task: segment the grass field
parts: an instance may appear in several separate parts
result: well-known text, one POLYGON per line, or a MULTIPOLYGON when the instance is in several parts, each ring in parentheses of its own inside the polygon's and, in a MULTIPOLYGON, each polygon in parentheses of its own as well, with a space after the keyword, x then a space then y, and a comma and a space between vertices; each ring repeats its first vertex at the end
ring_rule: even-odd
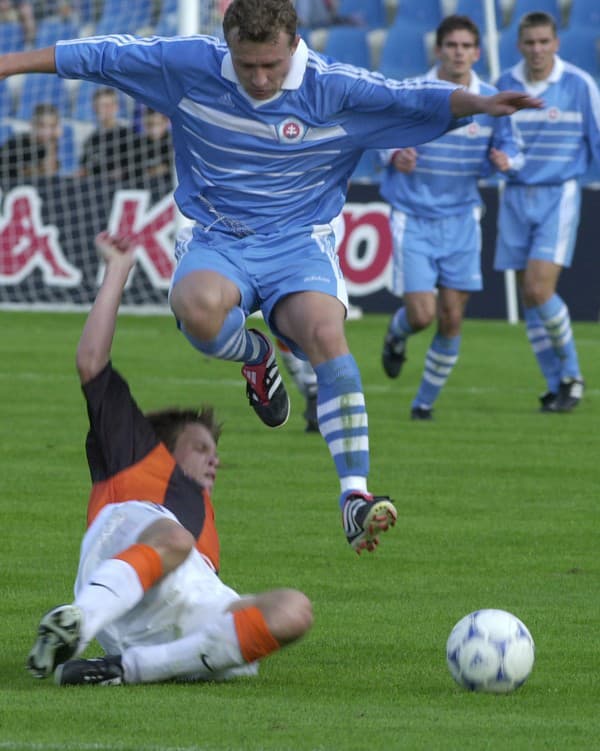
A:
POLYGON ((398 382, 386 380, 378 360, 386 318, 373 315, 347 325, 351 346, 361 368, 368 403, 372 453, 371 490, 396 498, 400 521, 373 556, 356 557, 344 541, 337 504, 338 483, 323 439, 303 433, 302 404, 290 385, 295 409, 286 428, 272 432, 260 425, 247 404, 238 365, 201 359, 175 330, 171 317, 121 318, 113 352, 113 363, 126 374, 140 405, 147 409, 170 404, 214 403, 226 425, 220 448, 222 468, 214 495, 222 543, 222 576, 241 593, 285 585, 301 588, 314 601, 315 626, 303 641, 265 661, 258 677, 223 685, 168 685, 62 689, 30 677, 23 667, 40 615, 53 604, 70 600, 84 521, 89 479, 83 449, 86 417, 74 366, 74 353, 84 316, 1 312, 2 354, 0 361, 1 532, 0 750, 131 751, 385 751, 389 750, 552 751, 600 749, 598 626, 600 622, 600 429, 600 328, 594 323, 574 325, 588 389, 583 404, 571 415, 539 414, 536 396, 544 389, 522 328, 501 322, 467 321, 461 358, 429 425, 407 419, 430 336, 427 332, 410 340, 407 364, 398 382), (526 686, 510 696, 473 695, 455 686, 446 668, 444 646, 450 629, 461 616, 481 606, 513 610, 530 628, 537 646, 536 666, 526 686))

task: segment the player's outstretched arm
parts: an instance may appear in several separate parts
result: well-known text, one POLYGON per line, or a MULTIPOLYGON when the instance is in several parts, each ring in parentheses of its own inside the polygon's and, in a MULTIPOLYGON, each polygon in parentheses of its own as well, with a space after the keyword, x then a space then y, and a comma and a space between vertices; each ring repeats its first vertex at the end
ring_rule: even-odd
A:
POLYGON ((121 237, 111 237, 106 231, 98 235, 95 242, 98 254, 106 264, 103 281, 85 323, 77 350, 76 363, 81 383, 86 383, 98 374, 105 366, 109 360, 118 311, 122 295, 130 270, 135 264, 135 248, 130 239, 121 237))
POLYGON ((486 114, 496 117, 511 115, 522 109, 541 109, 544 105, 543 99, 532 97, 522 92, 508 91, 501 91, 491 96, 475 95, 463 89, 456 89, 450 96, 451 109, 454 116, 458 118, 479 114, 486 114))
POLYGON ((13 75, 33 72, 42 73, 56 73, 55 52, 55 46, 0 55, 0 79, 4 79, 13 75))

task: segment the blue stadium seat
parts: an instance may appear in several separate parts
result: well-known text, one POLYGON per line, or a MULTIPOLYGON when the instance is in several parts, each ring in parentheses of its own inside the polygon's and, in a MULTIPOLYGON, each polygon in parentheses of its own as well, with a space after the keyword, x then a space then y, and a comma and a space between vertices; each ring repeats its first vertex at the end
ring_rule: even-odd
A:
POLYGON ((153 9, 153 0, 128 0, 124 2, 120 0, 104 0, 103 10, 94 33, 99 34, 127 33, 132 34, 144 27, 150 27, 152 23, 153 9))
POLYGON ((0 145, 1 145, 14 135, 14 129, 10 124, 2 123, 0 126, 0 145))
MULTIPOLYGON (((472 19, 477 25, 482 35, 484 35, 486 27, 484 4, 481 0, 458 0, 454 12, 459 15, 465 15, 472 19)), ((496 21, 497 28, 500 29, 503 25, 503 12, 500 0, 495 0, 494 7, 495 7, 496 21)))
POLYGON ((384 0, 340 0, 337 11, 339 16, 349 16, 353 15, 361 18, 364 23, 371 29, 380 28, 385 28, 387 25, 386 20, 386 10, 384 0))
POLYGON ((76 0, 74 5, 78 18, 79 24, 89 24, 95 22, 96 0, 76 0))
POLYGON ((414 27, 421 27, 422 31, 434 30, 439 24, 443 16, 440 0, 402 0, 399 5, 392 25, 401 24, 408 24, 414 27))
POLYGON ((350 178, 350 182, 373 183, 380 183, 382 172, 382 167, 379 160, 377 150, 371 149, 364 152, 360 160, 350 178))
POLYGON ((600 40, 600 29, 574 27, 570 27, 561 31, 559 35, 560 45, 558 53, 560 57, 580 67, 586 71, 598 81, 600 77, 600 63, 598 47, 600 40))
POLYGON ((502 30, 499 41, 499 49, 500 69, 503 70, 514 66, 521 59, 521 55, 517 46, 518 38, 518 31, 516 26, 512 25, 502 30))
POLYGON ((600 2, 597 0, 572 0, 568 20, 568 26, 571 27, 595 28, 600 36, 600 2))
POLYGON ((178 0, 163 0, 154 33, 159 36, 175 36, 178 32, 178 0))
POLYGON ((0 118, 5 118, 11 116, 13 108, 13 99, 11 91, 6 79, 0 81, 0 118))
MULTIPOLYGON (((93 106, 93 95, 95 90, 104 86, 88 81, 81 81, 78 87, 73 108, 73 112, 72 116, 74 120, 96 123, 96 118, 93 106)), ((119 102, 120 100, 119 118, 128 121, 132 119, 133 105, 133 100, 118 90, 119 102)))
POLYGON ((73 126, 67 123, 63 123, 62 128, 62 134, 59 143, 59 151, 58 155, 60 166, 60 175, 72 175, 79 166, 73 126))
POLYGON ((70 116, 71 103, 69 93, 64 79, 57 76, 37 73, 27 73, 24 77, 15 114, 16 119, 30 121, 37 104, 48 103, 55 105, 63 117, 70 116))
POLYGON ((366 29, 357 27, 343 26, 329 28, 323 53, 342 62, 369 69, 371 68, 371 58, 366 29))
POLYGON ((379 69, 386 77, 400 79, 422 75, 426 73, 430 65, 427 54, 424 37, 420 29, 407 24, 395 24, 388 29, 386 37, 382 47, 379 65, 379 69))
POLYGON ((64 20, 57 18, 46 18, 40 20, 37 26, 36 35, 34 45, 37 48, 41 48, 54 45, 58 41, 64 39, 71 39, 80 37, 79 28, 76 22, 72 20, 64 20))
POLYGON ((555 20, 558 28, 562 25, 562 20, 560 8, 558 0, 515 0, 511 13, 510 25, 518 24, 522 16, 531 12, 544 12, 552 16, 555 20))
POLYGON ((23 28, 20 22, 5 22, 0 24, 0 54, 4 54, 17 51, 23 51, 25 42, 23 28))

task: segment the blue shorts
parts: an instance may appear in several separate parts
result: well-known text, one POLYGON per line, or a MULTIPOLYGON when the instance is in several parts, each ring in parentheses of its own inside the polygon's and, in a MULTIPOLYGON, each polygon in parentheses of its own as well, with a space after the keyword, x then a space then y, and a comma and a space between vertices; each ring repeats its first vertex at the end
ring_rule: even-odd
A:
POLYGON ((216 272, 230 280, 238 287, 241 297, 240 306, 246 316, 260 310, 273 333, 281 338, 296 352, 298 347, 278 332, 273 319, 274 308, 281 299, 293 293, 308 291, 316 291, 335 297, 347 308, 348 304, 347 292, 336 251, 336 240, 332 225, 322 225, 318 227, 303 227, 285 234, 253 235, 241 238, 214 231, 206 232, 197 226, 183 229, 178 235, 175 252, 177 264, 171 283, 171 288, 189 273, 208 270, 216 272))
POLYGON ((545 260, 567 268, 572 262, 580 214, 581 190, 578 180, 570 180, 560 185, 543 185, 535 186, 507 185, 503 191, 498 218, 498 232, 494 268, 500 271, 509 269, 524 270, 530 259, 545 260))
POLYGON ((416 216, 394 209, 391 216, 391 228, 394 246, 393 281, 393 290, 399 297, 405 292, 429 292, 441 287, 464 291, 477 291, 482 289, 480 207, 474 207, 464 213, 435 219, 416 216))

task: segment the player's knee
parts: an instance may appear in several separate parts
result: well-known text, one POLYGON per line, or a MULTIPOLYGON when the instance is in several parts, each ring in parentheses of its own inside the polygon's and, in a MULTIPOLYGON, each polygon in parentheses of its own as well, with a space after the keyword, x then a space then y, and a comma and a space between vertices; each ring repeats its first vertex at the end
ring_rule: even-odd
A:
POLYGON ((272 622, 271 630, 276 639, 283 645, 299 639, 311 628, 313 621, 312 605, 308 597, 298 590, 286 589, 277 591, 277 605, 271 612, 269 618, 272 622))
POLYGON ((140 535, 138 542, 152 546, 161 556, 163 567, 163 575, 171 572, 184 562, 194 547, 194 536, 181 525, 176 522, 166 519, 158 521, 140 535))
POLYGON ((197 339, 203 341, 210 341, 217 336, 223 324, 226 313, 221 295, 207 287, 199 288, 186 282, 184 278, 173 290, 170 300, 171 307, 176 317, 180 322, 185 332, 197 339))
POLYGON ((347 345, 342 325, 338 321, 325 319, 314 324, 311 337, 310 336, 312 346, 316 348, 320 356, 324 358, 329 359, 339 356, 347 351, 347 345))

